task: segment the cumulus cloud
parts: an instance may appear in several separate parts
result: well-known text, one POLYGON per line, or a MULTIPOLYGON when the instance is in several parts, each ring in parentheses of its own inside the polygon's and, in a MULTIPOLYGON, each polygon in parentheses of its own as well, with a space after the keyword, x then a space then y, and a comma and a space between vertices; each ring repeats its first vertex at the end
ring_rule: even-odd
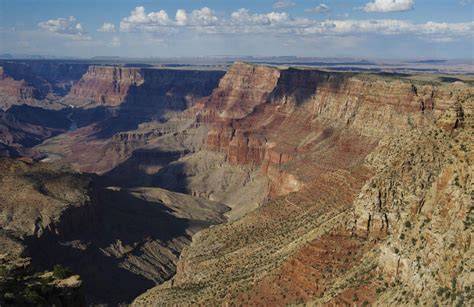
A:
POLYGON ((198 10, 193 10, 191 14, 189 19, 188 24, 194 26, 210 26, 215 25, 218 23, 219 19, 215 16, 213 11, 209 8, 208 7, 204 7, 198 10))
POLYGON ((415 0, 375 0, 373 1, 368 3, 362 8, 366 12, 388 12, 403 11, 407 11, 413 9, 414 1, 415 0))
POLYGON ((321 13, 328 12, 330 11, 330 7, 323 3, 315 7, 311 8, 305 9, 305 12, 312 13, 321 13))
POLYGON ((289 1, 277 1, 273 3, 272 7, 275 9, 281 9, 295 6, 296 4, 295 2, 289 1))
POLYGON ((38 23, 38 26, 41 30, 61 35, 77 40, 90 40, 90 37, 87 36, 81 24, 82 23, 77 22, 76 18, 74 16, 70 16, 67 18, 62 18, 52 19, 38 23))
MULTIPOLYGON (((217 16, 212 9, 206 7, 188 12, 183 9, 177 10, 174 19, 168 17, 167 12, 162 11, 146 13, 144 7, 136 7, 128 17, 122 19, 120 26, 121 32, 143 32, 163 34, 195 33, 248 35, 257 34, 275 34, 279 35, 286 34, 306 37, 315 36, 321 37, 340 36, 363 34, 388 35, 409 34, 427 40, 439 42, 469 38, 474 30, 474 22, 456 23, 429 22, 425 23, 417 23, 405 20, 391 19, 371 20, 326 20, 322 21, 308 18, 298 17, 294 18, 285 12, 253 13, 246 8, 242 8, 233 12, 228 16, 217 16)), ((394 0, 390 3, 396 3, 401 0, 394 0)), ((380 4, 379 0, 375 1, 380 4)))
POLYGON ((153 31, 159 27, 163 27, 171 25, 171 20, 168 15, 166 11, 162 10, 155 12, 151 12, 147 14, 143 6, 139 6, 132 10, 129 16, 121 20, 120 25, 120 30, 124 32, 143 31, 153 31))
POLYGON ((160 32, 164 33, 169 32, 173 32, 178 26, 195 27, 208 27, 216 25, 219 23, 219 19, 210 8, 206 7, 192 11, 191 13, 187 13, 186 10, 182 9, 177 10, 174 20, 169 17, 166 11, 162 10, 155 12, 146 13, 144 6, 140 6, 132 10, 129 16, 122 19, 120 23, 120 30, 123 32, 134 32, 138 31, 151 32, 160 32))
POLYGON ((184 9, 178 9, 175 16, 176 21, 177 25, 181 25, 180 26, 186 25, 188 20, 187 13, 184 9))
POLYGON ((236 26, 251 25, 258 25, 265 26, 275 25, 279 24, 282 25, 289 22, 290 20, 289 14, 285 13, 272 12, 265 14, 250 14, 248 9, 243 8, 236 11, 231 14, 231 23, 236 26))
POLYGON ((103 24, 99 29, 96 30, 99 32, 108 32, 110 33, 115 32, 115 25, 111 23, 106 23, 108 22, 104 23, 103 24))

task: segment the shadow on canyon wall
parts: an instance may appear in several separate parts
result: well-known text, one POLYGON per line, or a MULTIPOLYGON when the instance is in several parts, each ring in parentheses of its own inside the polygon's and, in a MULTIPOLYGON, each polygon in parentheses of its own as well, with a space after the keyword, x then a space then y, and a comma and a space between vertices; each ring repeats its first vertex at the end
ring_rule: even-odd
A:
MULTIPOLYGON (((185 151, 161 151, 157 149, 138 149, 133 152, 132 156, 120 164, 110 171, 102 175, 100 179, 103 184, 110 186, 117 186, 130 188, 133 187, 159 187, 167 189, 171 186, 173 191, 178 192, 185 192, 187 188, 177 188, 176 176, 184 171, 182 163, 172 163, 189 153, 185 151), (170 167, 174 170, 170 172, 170 167), (159 169, 158 172, 154 170, 159 169)), ((179 182, 184 184, 186 182, 179 182)))
POLYGON ((297 105, 300 105, 316 93, 317 89, 320 84, 328 84, 332 90, 336 92, 343 86, 350 75, 346 73, 327 72, 316 70, 307 70, 292 68, 286 70, 282 70, 276 86, 273 92, 269 96, 268 101, 277 101, 283 98, 292 98, 297 105))
MULTIPOLYGON (((171 240, 182 237, 187 237, 186 228, 190 226, 188 220, 173 216, 172 211, 159 202, 152 202, 141 199, 126 191, 118 190, 111 190, 95 187, 96 195, 91 204, 85 207, 72 208, 64 212, 59 225, 54 229, 45 230, 44 234, 39 238, 27 238, 27 248, 25 255, 32 258, 32 263, 35 268, 40 270, 51 269, 54 265, 59 263, 71 268, 74 273, 80 274, 88 304, 105 303, 115 305, 129 302, 138 295, 155 285, 155 281, 132 272, 136 263, 128 262, 130 257, 143 255, 146 251, 145 245, 150 242, 158 242, 166 246, 171 240), (124 269, 124 265, 128 266, 131 270, 124 269)), ((156 265, 160 263, 159 259, 153 259, 155 255, 151 253, 143 257, 156 265)))
POLYGON ((91 136, 98 139, 107 139, 112 137, 115 133, 134 130, 142 123, 154 120, 161 120, 163 115, 168 111, 182 111, 194 103, 194 100, 210 95, 217 86, 224 72, 218 71, 196 71, 174 70, 142 69, 142 75, 145 81, 139 85, 131 85, 128 89, 127 93, 123 101, 118 107, 110 108, 111 117, 97 124, 98 132, 91 136))
POLYGON ((0 65, 8 76, 10 76, 15 80, 23 80, 35 88, 34 94, 35 98, 40 100, 45 98, 49 94, 53 94, 57 96, 63 96, 67 95, 73 83, 81 78, 88 68, 90 64, 68 63, 62 63, 55 61, 26 61, 0 61, 0 65))

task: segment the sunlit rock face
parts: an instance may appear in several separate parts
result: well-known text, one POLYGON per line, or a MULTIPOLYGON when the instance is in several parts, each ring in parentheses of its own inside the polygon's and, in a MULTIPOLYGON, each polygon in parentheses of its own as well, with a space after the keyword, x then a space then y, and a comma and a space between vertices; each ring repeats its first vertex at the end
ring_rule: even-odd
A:
POLYGON ((197 235, 182 257, 172 284, 165 284, 148 291, 135 300, 135 305, 147 305, 162 301, 178 304, 246 303, 251 304, 346 304, 352 302, 390 304, 441 303, 447 299, 460 302, 473 299, 464 291, 470 287, 472 211, 470 196, 472 191, 469 174, 472 170, 472 125, 473 93, 471 87, 461 84, 429 84, 401 79, 358 74, 264 67, 238 63, 231 68, 210 97, 199 101, 192 110, 197 113, 197 121, 210 127, 204 148, 223 154, 228 164, 255 169, 269 180, 269 200, 262 206, 234 222, 205 230, 197 235))
MULTIPOLYGON (((222 304, 277 305, 297 304, 332 305, 378 303, 382 305, 463 303, 472 301, 466 290, 472 283, 471 239, 472 225, 472 129, 473 91, 469 84, 420 81, 404 75, 335 72, 234 63, 227 71, 185 70, 88 65, 69 92, 49 94, 52 103, 42 108, 15 105, 0 113, 0 154, 14 156, 46 155, 46 160, 72 168, 62 169, 6 163, 8 169, 22 175, 19 183, 42 203, 71 206, 84 194, 92 201, 78 204, 72 215, 60 215, 56 224, 45 210, 43 219, 36 224, 41 208, 31 211, 11 206, 7 209, 28 222, 16 224, 5 214, 4 225, 27 225, 33 234, 27 248, 43 267, 61 259, 79 270, 95 303, 106 302, 102 290, 111 291, 115 303, 131 301, 135 296, 158 284, 135 300, 135 304, 210 305, 222 304), (108 275, 83 265, 82 255, 107 266, 108 275), (126 282, 115 285, 107 282, 113 280, 135 280, 131 289, 126 282), (81 189, 80 178, 90 180, 92 189, 81 189), (72 171, 96 173, 87 177, 72 171), (80 232, 83 224, 91 233, 80 232)), ((4 74, 0 84, 17 84, 4 92, 10 97, 18 97, 18 88, 24 88, 22 101, 46 102, 33 83, 4 74)), ((7 195, 16 187, 12 173, 5 172, 7 195)))

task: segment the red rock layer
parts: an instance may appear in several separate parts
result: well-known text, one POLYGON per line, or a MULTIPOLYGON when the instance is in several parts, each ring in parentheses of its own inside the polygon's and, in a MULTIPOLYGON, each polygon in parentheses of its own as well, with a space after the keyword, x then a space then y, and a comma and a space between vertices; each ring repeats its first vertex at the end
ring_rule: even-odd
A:
POLYGON ((73 86, 69 95, 69 99, 75 97, 89 100, 102 105, 111 106, 117 106, 122 102, 131 86, 137 86, 143 83, 143 77, 140 68, 130 68, 99 66, 90 66, 89 68, 82 78, 73 86))
POLYGON ((220 71, 197 71, 131 68, 104 66, 90 66, 86 74, 72 88, 70 93, 66 98, 65 102, 77 106, 95 107, 100 106, 114 107, 119 106, 133 109, 138 108, 138 112, 145 110, 149 113, 151 109, 174 109, 182 110, 194 104, 195 99, 209 95, 224 73, 220 71))
POLYGON ((58 98, 65 96, 75 81, 79 80, 86 70, 89 64, 79 64, 61 63, 54 61, 28 61, 0 61, 0 108, 7 110, 10 106, 25 104, 50 109, 58 109, 63 107, 58 98))
POLYGON ((37 98, 38 94, 33 87, 28 85, 24 80, 15 80, 11 77, 7 75, 4 71, 3 67, 0 67, 0 93, 1 97, 0 102, 0 109, 8 109, 12 105, 17 104, 19 101, 37 98))
MULTIPOLYGON (((305 170, 289 171, 292 159, 307 157, 313 151, 342 134, 353 135, 366 140, 364 145, 372 144, 386 135, 404 131, 415 125, 421 125, 426 118, 425 114, 436 116, 448 106, 454 98, 451 92, 445 89, 431 86, 416 86, 408 82, 393 80, 385 80, 368 76, 353 76, 349 74, 297 69, 280 70, 276 68, 236 63, 222 79, 218 87, 209 98, 200 102, 197 107, 198 121, 210 124, 207 142, 207 149, 226 153, 228 161, 232 163, 262 166, 262 170, 278 187, 274 189, 276 194, 283 194, 298 190, 302 185, 298 178, 304 176, 305 170)), ((343 151, 359 150, 360 154, 369 151, 362 147, 357 149, 349 140, 346 144, 341 144, 343 151)))

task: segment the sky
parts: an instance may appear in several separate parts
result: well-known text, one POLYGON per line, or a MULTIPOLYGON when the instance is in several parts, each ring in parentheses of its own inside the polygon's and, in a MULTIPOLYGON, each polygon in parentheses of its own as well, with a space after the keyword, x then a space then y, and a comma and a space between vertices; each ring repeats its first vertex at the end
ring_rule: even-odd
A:
POLYGON ((108 56, 141 57, 259 56, 343 57, 396 59, 417 58, 470 59, 474 59, 474 0, 281 0, 82 0, 0 0, 0 53, 79 57, 108 56))

